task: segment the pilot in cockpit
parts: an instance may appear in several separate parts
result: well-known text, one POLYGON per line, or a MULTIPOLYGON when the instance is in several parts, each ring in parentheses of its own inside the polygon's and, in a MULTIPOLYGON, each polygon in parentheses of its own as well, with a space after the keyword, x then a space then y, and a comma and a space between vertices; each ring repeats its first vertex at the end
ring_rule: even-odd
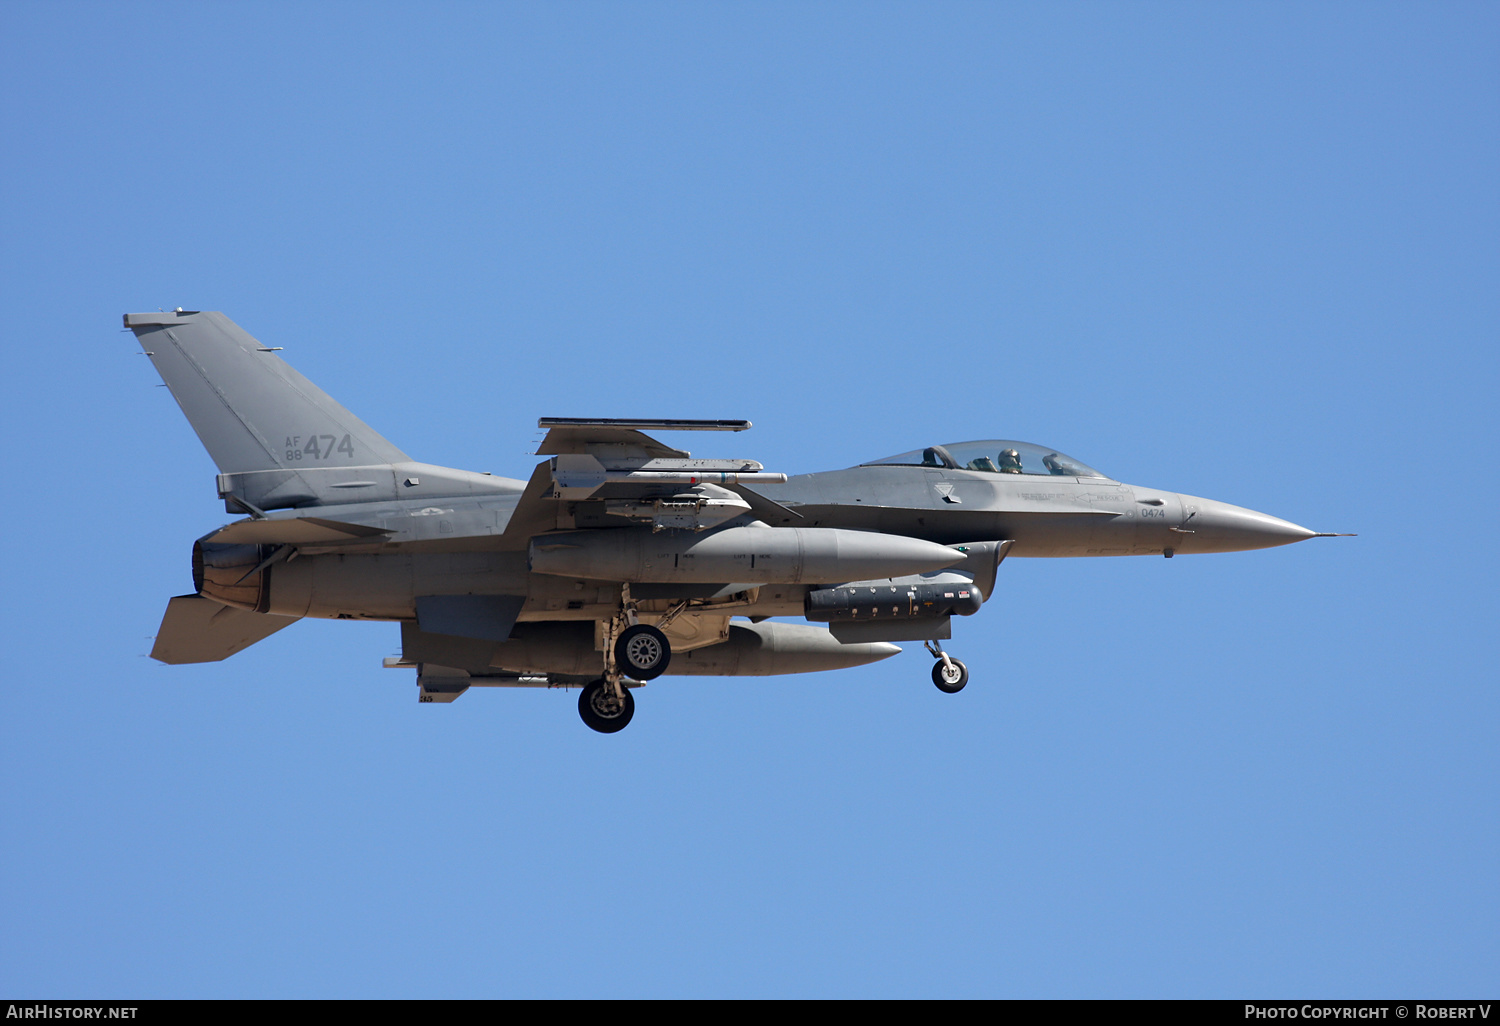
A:
POLYGON ((1018 450, 1011 448, 1001 451, 998 455, 999 469, 1000 473, 1021 474, 1023 470, 1018 450))

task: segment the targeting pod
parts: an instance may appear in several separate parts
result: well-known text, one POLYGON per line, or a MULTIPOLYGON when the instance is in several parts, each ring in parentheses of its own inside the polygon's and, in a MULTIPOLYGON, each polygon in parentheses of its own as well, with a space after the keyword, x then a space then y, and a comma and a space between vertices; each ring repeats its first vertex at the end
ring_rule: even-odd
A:
POLYGON ((910 583, 872 582, 809 590, 805 600, 805 615, 808 620, 823 622, 929 619, 953 615, 970 615, 978 611, 983 601, 981 590, 970 580, 955 574, 943 574, 933 578, 910 583))

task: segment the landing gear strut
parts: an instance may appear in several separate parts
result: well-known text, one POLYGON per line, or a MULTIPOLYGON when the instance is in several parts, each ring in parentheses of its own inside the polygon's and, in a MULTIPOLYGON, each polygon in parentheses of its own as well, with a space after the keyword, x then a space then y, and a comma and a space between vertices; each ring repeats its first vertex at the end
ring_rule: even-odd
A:
POLYGON ((941 647, 927 640, 923 645, 938 658, 932 669, 932 681, 939 690, 952 695, 962 690, 968 682, 969 674, 965 664, 944 652, 941 647))

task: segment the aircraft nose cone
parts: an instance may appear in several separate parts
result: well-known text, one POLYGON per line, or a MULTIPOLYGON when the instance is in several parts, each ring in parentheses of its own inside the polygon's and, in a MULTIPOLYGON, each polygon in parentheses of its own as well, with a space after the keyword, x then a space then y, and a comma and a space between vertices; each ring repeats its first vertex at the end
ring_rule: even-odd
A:
POLYGON ((1214 500, 1182 495, 1183 521, 1178 535, 1182 542, 1179 551, 1187 553, 1241 551, 1284 545, 1315 537, 1317 532, 1274 516, 1214 500))

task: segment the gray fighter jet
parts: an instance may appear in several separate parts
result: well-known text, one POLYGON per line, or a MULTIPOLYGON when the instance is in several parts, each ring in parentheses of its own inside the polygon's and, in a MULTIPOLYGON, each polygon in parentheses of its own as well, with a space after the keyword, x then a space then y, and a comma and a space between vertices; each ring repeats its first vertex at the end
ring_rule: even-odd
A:
POLYGON ((222 660, 306 616, 399 622, 403 654, 385 665, 416 669, 420 702, 451 702, 470 687, 581 687, 579 710, 587 726, 604 733, 621 730, 634 714, 633 688, 660 675, 770 675, 852 667, 897 655, 899 641, 922 642, 935 658, 932 682, 951 694, 967 684, 968 669, 943 649, 954 616, 973 615, 992 592, 1005 557, 1164 555, 1257 549, 1325 536, 1275 517, 1208 499, 1123 484, 1053 449, 998 439, 929 446, 843 470, 787 477, 746 459, 704 459, 660 442, 646 431, 742 431, 749 421, 543 419, 542 461, 524 481, 415 462, 220 313, 179 311, 124 315, 218 468, 217 494, 240 519, 200 538, 191 549, 195 594, 171 598, 151 655, 172 664, 222 660))

